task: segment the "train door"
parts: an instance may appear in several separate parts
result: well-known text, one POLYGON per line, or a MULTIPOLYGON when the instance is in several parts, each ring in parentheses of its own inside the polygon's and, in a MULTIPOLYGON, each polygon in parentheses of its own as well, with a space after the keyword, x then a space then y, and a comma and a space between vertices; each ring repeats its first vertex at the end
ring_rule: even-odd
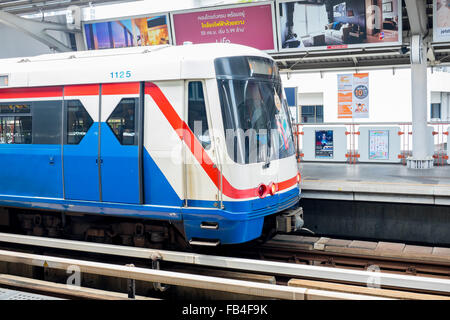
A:
MULTIPOLYGON (((185 159, 186 173, 185 177, 186 183, 185 189, 187 202, 184 205, 191 206, 211 207, 218 206, 217 202, 211 200, 217 200, 217 188, 206 173, 204 168, 210 166, 211 162, 217 165, 218 161, 217 155, 214 151, 214 144, 213 131, 209 120, 206 90, 205 82, 196 80, 185 81, 186 103, 187 110, 186 115, 188 126, 193 135, 188 134, 186 142, 188 148, 185 149, 185 159)), ((218 179, 216 185, 220 183, 218 179)))
POLYGON ((74 86, 65 86, 64 91, 63 134, 63 166, 64 180, 63 184, 64 196, 66 199, 77 200, 100 201, 99 182, 98 152, 99 134, 99 85, 76 85, 74 86))
POLYGON ((139 137, 140 130, 140 83, 120 83, 118 84, 103 84, 101 92, 100 119, 100 154, 99 159, 101 170, 101 201, 108 202, 130 203, 137 204, 142 203, 142 198, 140 182, 140 163, 139 159, 141 158, 139 144, 141 144, 139 137))

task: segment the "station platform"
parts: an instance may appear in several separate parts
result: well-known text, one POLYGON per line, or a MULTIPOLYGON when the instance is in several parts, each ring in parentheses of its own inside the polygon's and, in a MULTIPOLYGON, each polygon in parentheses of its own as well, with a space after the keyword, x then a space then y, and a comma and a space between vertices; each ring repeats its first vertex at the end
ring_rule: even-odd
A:
POLYGON ((355 164, 334 163, 301 162, 298 167, 302 177, 301 187, 304 199, 316 199, 362 201, 370 201, 396 203, 423 204, 450 206, 450 166, 441 166, 425 170, 410 169, 400 164, 371 164, 361 163, 355 164))
POLYGON ((0 300, 61 300, 63 299, 43 295, 20 291, 3 288, 0 288, 0 300))

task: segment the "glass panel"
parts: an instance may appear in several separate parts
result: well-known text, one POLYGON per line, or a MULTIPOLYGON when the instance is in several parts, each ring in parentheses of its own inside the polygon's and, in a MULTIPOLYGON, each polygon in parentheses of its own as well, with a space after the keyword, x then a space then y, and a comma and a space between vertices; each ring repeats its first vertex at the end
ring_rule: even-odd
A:
POLYGON ((136 124, 136 110, 138 99, 136 98, 127 98, 121 100, 107 121, 108 126, 110 127, 116 137, 122 145, 137 145, 136 124))
POLYGON ((0 105, 0 113, 4 114, 5 113, 13 113, 14 111, 14 105, 12 104, 7 104, 5 105, 0 105))
POLYGON ((198 81, 194 82, 190 82, 188 86, 188 123, 189 127, 194 134, 201 143, 204 148, 208 149, 211 143, 208 126, 206 109, 202 85, 202 83, 198 81))
POLYGON ((434 119, 440 119, 441 115, 441 104, 439 103, 432 103, 431 106, 431 118, 434 119))
POLYGON ((269 81, 261 79, 249 79, 247 80, 218 80, 223 119, 228 152, 230 157, 238 163, 253 163, 288 157, 294 154, 294 149, 291 125, 286 103, 281 98, 281 85, 279 81, 269 81))
POLYGON ((67 144, 79 144, 80 142, 86 134, 93 123, 93 121, 89 114, 79 100, 70 100, 65 102, 67 113, 67 144))
POLYGON ((29 113, 30 111, 30 105, 28 104, 0 104, 0 112, 1 114, 8 113, 29 113))
POLYGON ((0 144, 9 144, 13 143, 14 129, 14 117, 0 117, 0 144))
POLYGON ((61 144, 62 108, 62 101, 37 101, 33 103, 32 117, 33 125, 33 144, 61 144))
POLYGON ((30 105, 26 104, 16 104, 15 107, 15 111, 13 112, 18 113, 29 113, 30 111, 30 105))
POLYGON ((315 106, 302 106, 302 123, 314 123, 316 122, 315 115, 315 106))
POLYGON ((19 117, 0 117, 0 144, 32 144, 32 122, 30 116, 21 116, 19 117))
POLYGON ((18 144, 31 144, 32 142, 32 120, 30 116, 17 116, 19 117, 15 117, 14 130, 14 139, 13 143, 18 144))

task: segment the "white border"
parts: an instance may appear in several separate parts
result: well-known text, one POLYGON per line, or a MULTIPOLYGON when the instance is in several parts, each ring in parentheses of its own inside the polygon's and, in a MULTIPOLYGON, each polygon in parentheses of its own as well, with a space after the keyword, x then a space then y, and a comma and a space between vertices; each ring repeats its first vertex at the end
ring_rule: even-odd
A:
MULTIPOLYGON (((88 51, 105 50, 103 49, 89 49, 87 43, 85 28, 85 24, 92 24, 104 22, 110 22, 130 19, 143 18, 162 16, 164 15, 166 18, 166 23, 168 30, 169 45, 173 44, 172 40, 171 29, 171 23, 169 19, 170 17, 169 12, 162 12, 160 13, 151 13, 147 14, 130 16, 118 17, 104 19, 94 20, 82 21, 81 25, 85 50, 88 51)), ((131 46, 125 48, 139 47, 141 46, 131 46)), ((107 49, 119 49, 117 48, 104 48, 107 49)))
POLYGON ((225 5, 209 7, 195 8, 196 9, 179 10, 170 12, 171 27, 173 44, 176 45, 176 40, 173 16, 180 14, 202 12, 206 12, 218 10, 238 8, 247 7, 253 7, 265 5, 271 5, 272 22, 273 38, 273 50, 260 50, 267 53, 279 53, 278 47, 277 34, 276 14, 274 6, 275 5, 274 1, 263 1, 255 3, 246 3, 229 5, 225 5))
MULTIPOLYGON (((447 42, 450 41, 450 33, 446 36, 440 36, 438 32, 437 21, 437 0, 433 0, 433 42, 439 43, 443 42, 447 42)), ((450 27, 448 28, 449 30, 450 28, 450 27)))
POLYGON ((357 49, 364 48, 381 47, 385 47, 397 45, 402 45, 402 31, 403 33, 402 24, 402 11, 401 0, 397 0, 398 2, 398 41, 394 42, 373 43, 359 44, 348 44, 343 47, 332 49, 328 49, 327 46, 308 47, 298 48, 289 48, 283 49, 281 41, 281 30, 280 23, 279 6, 281 3, 292 2, 297 2, 297 0, 276 0, 276 20, 277 26, 278 48, 278 53, 301 52, 316 51, 335 52, 344 49, 357 49))

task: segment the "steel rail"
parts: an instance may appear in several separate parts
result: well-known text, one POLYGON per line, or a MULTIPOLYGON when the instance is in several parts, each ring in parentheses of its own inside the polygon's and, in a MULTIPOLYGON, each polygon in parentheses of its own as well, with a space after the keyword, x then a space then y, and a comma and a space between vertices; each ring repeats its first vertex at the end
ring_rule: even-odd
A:
POLYGON ((84 242, 71 240, 55 239, 40 237, 0 233, 0 242, 4 242, 62 249, 137 258, 150 259, 157 257, 162 261, 206 266, 282 275, 292 277, 303 277, 327 280, 341 281, 365 285, 376 282, 381 286, 401 288, 411 290, 423 290, 450 294, 450 280, 446 279, 366 271, 343 269, 330 267, 306 265, 282 262, 264 261, 241 258, 208 255, 184 252, 179 252, 163 250, 84 242))
POLYGON ((20 263, 28 265, 63 270, 67 270, 69 267, 78 266, 81 272, 85 273, 151 282, 165 283, 166 284, 210 290, 217 290, 254 296, 293 300, 329 299, 346 300, 378 300, 383 298, 367 295, 363 295, 335 292, 331 291, 310 289, 286 286, 223 278, 167 271, 128 266, 124 266, 104 263, 63 258, 50 256, 0 250, 0 261, 4 261, 12 263, 20 263))

